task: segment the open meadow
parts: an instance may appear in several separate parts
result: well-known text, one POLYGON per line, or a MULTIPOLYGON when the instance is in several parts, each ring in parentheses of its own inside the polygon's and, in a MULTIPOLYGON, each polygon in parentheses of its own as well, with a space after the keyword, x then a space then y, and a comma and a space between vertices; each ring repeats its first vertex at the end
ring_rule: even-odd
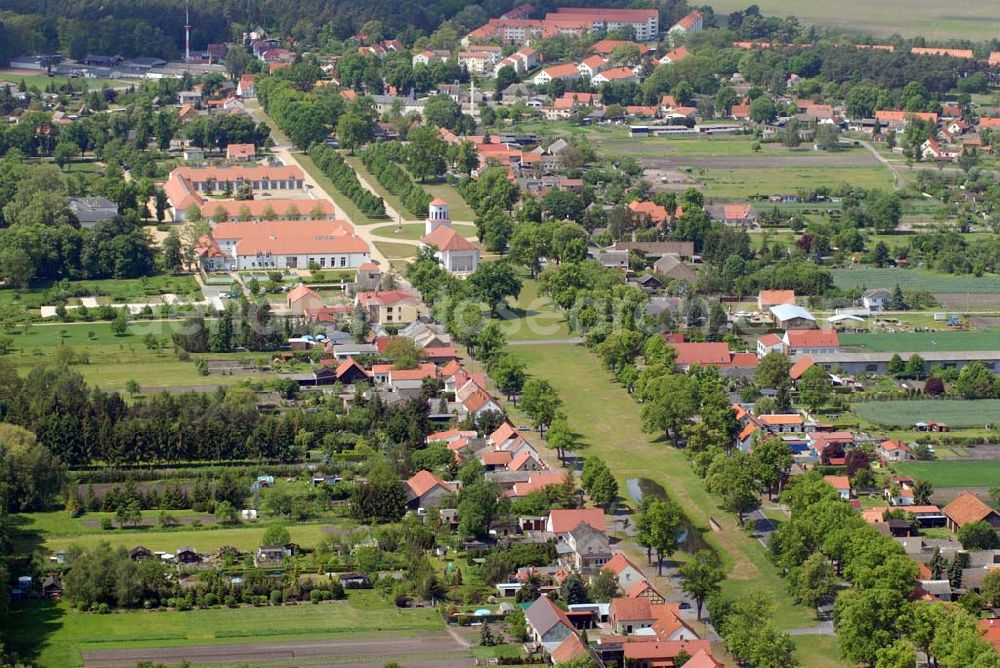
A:
MULTIPOLYGON (((957 0, 947 3, 941 3, 934 0, 885 0, 875 3, 859 0, 845 0, 832 6, 820 0, 760 0, 757 4, 762 15, 782 17, 795 15, 801 24, 812 24, 877 35, 899 34, 905 37, 921 36, 931 40, 987 40, 996 37, 996 3, 992 0, 957 0)), ((742 0, 719 0, 712 5, 717 15, 746 9, 747 3, 742 0)))
MULTIPOLYGON (((367 639, 376 644, 380 638, 413 638, 443 629, 442 617, 433 609, 399 610, 384 601, 373 591, 352 591, 347 600, 308 605, 201 609, 183 612, 174 610, 125 612, 106 615, 82 613, 71 609, 68 604, 43 601, 16 603, 12 613, 30 621, 19 626, 26 632, 14 639, 14 648, 38 665, 50 668, 76 668, 84 666, 84 653, 108 650, 258 643, 272 643, 343 638, 356 640, 367 639)), ((214 663, 226 659, 216 656, 214 663)), ((261 665, 282 665, 270 662, 261 665)))
POLYGON ((901 401, 879 401, 856 403, 852 405, 852 411, 862 418, 874 424, 889 427, 897 427, 911 426, 919 422, 943 422, 952 428, 979 427, 989 424, 996 425, 1000 420, 1000 399, 970 400, 943 400, 922 399, 901 401))

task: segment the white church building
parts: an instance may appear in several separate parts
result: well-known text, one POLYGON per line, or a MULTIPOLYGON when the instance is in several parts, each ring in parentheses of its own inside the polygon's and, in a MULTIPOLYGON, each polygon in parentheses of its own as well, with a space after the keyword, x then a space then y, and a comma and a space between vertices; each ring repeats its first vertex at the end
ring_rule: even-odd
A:
POLYGON ((447 202, 439 197, 430 203, 425 228, 425 234, 421 239, 421 245, 436 248, 435 256, 443 268, 452 273, 463 274, 475 272, 479 265, 480 253, 479 248, 458 233, 452 226, 447 202))

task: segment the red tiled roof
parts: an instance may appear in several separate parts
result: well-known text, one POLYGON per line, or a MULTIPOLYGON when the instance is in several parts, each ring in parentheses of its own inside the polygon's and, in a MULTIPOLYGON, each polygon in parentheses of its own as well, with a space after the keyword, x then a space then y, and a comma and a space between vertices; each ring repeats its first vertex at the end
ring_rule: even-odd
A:
POLYGON ((794 380, 798 380, 807 370, 815 365, 815 361, 810 356, 806 355, 796 361, 789 370, 789 376, 794 380))
POLYGON ((782 342, 781 338, 777 334, 773 333, 769 333, 759 337, 758 340, 759 343, 767 347, 772 347, 781 344, 782 342))
POLYGON ((356 297, 361 305, 366 306, 370 303, 377 303, 381 305, 395 304, 399 302, 418 303, 417 297, 408 292, 396 290, 397 291, 367 291, 357 293, 356 297))
POLYGON ((348 356, 337 368, 335 373, 338 378, 344 375, 350 368, 355 367, 357 368, 367 376, 370 376, 370 373, 356 361, 352 357, 348 356))
POLYGON ((915 55, 927 55, 948 56, 957 58, 970 59, 974 57, 972 49, 960 49, 932 47, 912 47, 911 53, 915 55))
POLYGON ((792 425, 799 425, 803 424, 803 417, 795 412, 790 414, 771 414, 758 416, 758 420, 763 424, 769 426, 792 425))
MULTIPOLYGON (((581 509, 556 509, 550 510, 550 519, 553 533, 565 533, 573 530, 581 523, 587 523, 596 530, 602 532, 606 531, 605 515, 602 508, 585 508, 581 509)), ((560 476, 560 482, 562 474, 555 472, 553 473, 560 476)))
POLYGON ((488 437, 491 444, 498 446, 513 437, 517 435, 517 431, 513 425, 509 421, 505 421, 488 437))
POLYGON ((759 303, 764 307, 786 304, 795 305, 795 290, 760 290, 758 297, 759 303))
POLYGON ((790 330, 785 333, 790 347, 798 349, 805 348, 835 348, 839 347, 839 339, 836 330, 830 329, 824 330, 790 330))
POLYGON ((605 564, 601 568, 608 570, 617 575, 621 573, 625 568, 630 567, 641 573, 641 569, 625 554, 620 552, 617 553, 605 564))
POLYGON ((959 527, 972 523, 985 520, 990 517, 999 514, 968 491, 963 491, 960 495, 946 505, 943 511, 946 516, 959 527))
POLYGON ((675 364, 680 365, 692 365, 696 364, 705 366, 709 365, 724 366, 730 364, 730 352, 728 343, 722 342, 715 343, 709 342, 686 342, 671 344, 676 353, 675 364))
POLYGON ((258 222, 226 222, 218 224, 211 233, 215 239, 236 239, 237 254, 242 256, 269 253, 280 255, 316 253, 368 253, 370 249, 366 242, 354 234, 352 230, 337 221, 262 221, 258 222))
POLYGON ((430 233, 421 238, 421 242, 429 246, 435 246, 441 251, 458 251, 475 250, 476 246, 462 236, 451 227, 444 225, 440 225, 430 233))
POLYGON ((440 486, 451 491, 445 482, 429 471, 425 470, 421 470, 405 482, 415 496, 419 497, 424 495, 436 486, 440 486))
POLYGON ((678 21, 675 25, 687 29, 691 29, 697 22, 703 18, 700 12, 692 11, 678 21))
POLYGON ((700 649, 684 664, 685 668, 724 668, 724 664, 713 657, 706 648, 700 649))
POLYGON ((646 591, 651 590, 659 596, 663 595, 647 580, 641 580, 630 587, 628 591, 624 594, 626 598, 638 598, 646 591))
POLYGON ((609 610, 609 616, 613 618, 617 621, 630 621, 653 620, 654 616, 651 608, 650 599, 641 597, 639 598, 615 598, 611 600, 609 610))
POLYGON ((628 203, 628 208, 634 213, 641 215, 648 215, 650 219, 653 223, 660 224, 664 223, 669 219, 669 215, 664 207, 648 200, 642 201, 634 200, 628 203))
POLYGON ((589 650, 583 643, 579 636, 575 632, 566 637, 551 654, 552 662, 557 665, 563 663, 589 655, 589 650))
POLYGON ((512 459, 511 453, 506 450, 488 450, 481 453, 480 454, 481 463, 485 466, 506 466, 511 463, 512 459))
MULTIPOLYGON (((626 660, 647 661, 657 662, 662 661, 672 661, 683 649, 690 657, 700 651, 710 651, 710 642, 706 640, 682 640, 678 641, 654 642, 625 642, 624 647, 624 656, 626 660)), ((671 663, 655 663, 652 665, 667 666, 671 663)))
POLYGON ((524 448, 514 457, 508 466, 508 469, 512 471, 519 471, 528 461, 536 461, 530 449, 524 448))
POLYGON ((901 450, 907 452, 911 450, 909 445, 901 441, 888 439, 880 443, 880 447, 886 451, 892 451, 901 450))
POLYGON ((876 120, 881 123, 886 122, 902 122, 911 117, 921 120, 928 121, 936 124, 938 120, 938 113, 928 112, 913 112, 901 110, 880 110, 876 112, 876 120))
POLYGON ((839 476, 827 475, 822 478, 835 489, 839 491, 842 490, 849 490, 851 486, 849 477, 845 476, 839 476))
POLYGON ((564 474, 559 472, 544 472, 532 474, 528 482, 524 483, 516 483, 512 491, 507 493, 506 496, 518 497, 522 497, 551 485, 563 484, 564 474))
MULTIPOLYGON (((200 206, 203 218, 211 218, 222 212, 229 219, 237 219, 244 215, 253 218, 261 218, 272 211, 277 218, 285 218, 290 216, 315 218, 318 214, 325 218, 336 214, 336 209, 330 201, 324 199, 316 200, 301 200, 281 198, 269 198, 242 201, 236 200, 207 200, 200 206)), ((346 226, 351 225, 346 221, 340 221, 346 226)))
POLYGON ((317 299, 321 299, 320 294, 308 286, 304 285, 300 285, 290 291, 287 298, 289 303, 294 303, 306 297, 311 297, 317 299))

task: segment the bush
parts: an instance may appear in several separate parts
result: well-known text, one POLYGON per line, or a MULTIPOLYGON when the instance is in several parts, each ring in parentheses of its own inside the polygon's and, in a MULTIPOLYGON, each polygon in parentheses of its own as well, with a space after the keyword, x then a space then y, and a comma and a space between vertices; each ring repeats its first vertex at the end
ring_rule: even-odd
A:
POLYGON ((322 600, 322 596, 320 590, 316 589, 310 590, 309 597, 312 604, 318 604, 322 600))
POLYGON ((361 153, 362 161, 383 187, 398 197, 411 214, 419 219, 427 216, 429 203, 434 198, 414 182, 406 171, 394 161, 402 159, 402 145, 397 142, 387 142, 370 146, 361 153))
POLYGON ((270 593, 270 604, 273 606, 280 606, 282 603, 282 592, 279 590, 272 590, 270 593))
POLYGON ((113 530, 114 528, 113 520, 109 517, 101 518, 101 526, 102 530, 113 530))
POLYGON ((328 146, 316 144, 309 149, 309 155, 325 175, 333 182, 334 186, 346 196, 366 215, 370 217, 385 217, 384 200, 362 187, 353 168, 348 165, 340 153, 328 146))
POLYGON ((343 600, 346 596, 346 592, 344 586, 338 581, 336 581, 331 584, 330 591, 331 595, 334 600, 343 600))
POLYGON ((212 607, 218 604, 218 598, 213 592, 209 592, 204 595, 203 600, 203 605, 206 607, 212 607))

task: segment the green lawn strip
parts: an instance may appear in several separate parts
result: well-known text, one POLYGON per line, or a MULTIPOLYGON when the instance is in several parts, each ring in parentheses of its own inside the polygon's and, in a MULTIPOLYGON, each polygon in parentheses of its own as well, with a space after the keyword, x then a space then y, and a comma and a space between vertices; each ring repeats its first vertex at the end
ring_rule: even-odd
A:
POLYGON ((981 293, 988 294, 997 292, 998 276, 983 276, 942 274, 920 269, 911 269, 861 267, 848 269, 831 269, 835 285, 843 289, 849 289, 863 286, 869 288, 899 285, 904 290, 920 290, 936 293, 981 293))
POLYGON ((72 82, 74 86, 78 91, 85 83, 88 91, 99 91, 104 87, 124 87, 131 84, 118 80, 105 79, 73 78, 62 76, 55 76, 49 77, 45 74, 31 75, 12 70, 0 70, 0 80, 8 81, 19 85, 22 80, 29 89, 36 88, 43 93, 47 87, 53 84, 59 88, 68 82, 72 82))
MULTIPOLYGON (((169 293, 177 294, 181 299, 188 301, 199 301, 202 297, 196 281, 192 275, 157 275, 136 279, 117 279, 74 281, 69 282, 70 292, 96 297, 100 303, 133 303, 150 301, 150 298, 169 293)), ((56 305, 50 294, 51 284, 35 286, 26 290, 17 290, 10 288, 0 288, 0 305, 14 304, 29 309, 36 309, 43 305, 56 305)), ((70 298, 69 304, 79 304, 79 298, 70 298)))
MULTIPOLYGON (((129 549, 141 545, 155 551, 173 552, 179 547, 188 546, 200 551, 213 551, 221 546, 230 545, 242 551, 252 551, 259 545, 268 524, 263 522, 233 527, 221 527, 217 525, 207 525, 200 529, 182 528, 165 530, 157 527, 103 531, 99 528, 93 533, 61 537, 44 538, 44 545, 50 552, 63 551, 74 544, 87 548, 106 542, 114 547, 123 546, 129 549)), ((328 522, 327 523, 297 524, 287 526, 293 542, 308 547, 314 547, 328 534, 327 530, 334 528, 328 522)))
MULTIPOLYGON (((373 229, 371 234, 388 239, 418 240, 424 236, 425 232, 425 227, 423 223, 409 223, 401 226, 402 230, 397 233, 397 226, 394 224, 380 226, 373 229)), ((465 237, 472 239, 476 238, 476 229, 474 225, 454 224, 451 226, 460 234, 465 237)))
POLYGON ((382 197, 386 204, 398 213, 402 217, 403 221, 416 219, 413 215, 396 195, 389 192, 365 166, 360 157, 356 155, 352 156, 344 152, 344 157, 347 163, 358 173, 359 177, 368 183, 378 195, 382 197))
POLYGON ((349 634, 351 639, 370 636, 375 642, 380 637, 412 636, 444 628, 440 615, 432 609, 399 610, 384 601, 374 591, 351 591, 348 600, 317 605, 301 604, 295 606, 222 608, 182 612, 167 610, 154 612, 134 611, 104 615, 86 614, 72 610, 67 603, 54 604, 40 601, 15 604, 11 614, 18 615, 23 633, 14 638, 15 647, 39 652, 36 664, 56 668, 82 666, 82 652, 100 650, 297 641, 328 638, 332 635, 349 634))
POLYGON ((415 257, 418 250, 418 246, 411 244, 406 244, 383 241, 376 241, 375 244, 379 251, 389 259, 405 259, 415 257))
POLYGON ((509 341, 559 339, 570 337, 562 314, 556 310, 548 297, 540 292, 538 282, 531 279, 523 278, 521 292, 511 313, 511 319, 504 319, 497 321, 509 341))
POLYGON ((580 454, 598 456, 606 461, 623 488, 626 478, 647 477, 662 485, 681 505, 689 519, 703 531, 706 540, 718 550, 730 573, 723 590, 729 594, 740 594, 755 590, 766 590, 772 593, 778 608, 773 619, 784 628, 809 625, 811 612, 793 605, 786 594, 786 585, 769 559, 762 545, 738 527, 734 517, 718 508, 716 500, 705 490, 703 482, 693 473, 681 452, 663 443, 654 442, 642 432, 638 404, 619 386, 609 380, 608 375, 591 352, 581 346, 552 344, 529 346, 512 346, 507 349, 524 362, 532 375, 549 380, 560 394, 571 426, 584 443, 580 454), (713 532, 709 527, 710 516, 721 525, 723 531, 713 532))
POLYGON ((202 668, 242 668, 248 666, 266 666, 270 668, 278 668, 316 665, 329 666, 332 658, 336 660, 336 665, 344 665, 382 663, 387 666, 391 661, 404 666, 404 662, 453 661, 462 653, 457 654, 454 650, 431 652, 422 652, 399 654, 389 654, 345 655, 336 652, 336 648, 332 648, 333 652, 331 656, 309 657, 299 657, 284 659, 269 659, 219 663, 197 663, 202 668))
POLYGON ((852 411, 864 419, 879 425, 909 427, 918 422, 943 422, 952 428, 971 427, 982 427, 986 424, 995 425, 1000 417, 1000 399, 974 400, 946 400, 920 399, 919 400, 879 401, 852 404, 852 411))
POLYGON ((918 479, 930 481, 935 487, 983 487, 995 485, 1000 481, 1000 461, 990 460, 988 461, 957 461, 903 462, 892 465, 894 469, 900 473, 918 479))
POLYGON ((799 665, 809 668, 851 668, 853 664, 841 657, 837 636, 811 635, 792 636, 796 649, 795 657, 799 665))
POLYGON ((689 170, 689 176, 703 183, 706 197, 734 199, 760 195, 791 193, 813 187, 818 183, 837 184, 847 184, 868 189, 892 189, 891 176, 883 166, 860 165, 856 166, 821 166, 811 167, 803 166, 751 169, 730 169, 718 168, 689 170))
POLYGON ((304 170, 310 174, 341 211, 356 225, 370 225, 380 222, 385 219, 375 219, 368 216, 361 211, 353 201, 340 191, 307 154, 301 151, 296 150, 292 152, 304 170))
MULTIPOLYGON (((873 352, 893 352, 984 351, 1000 348, 1000 331, 942 331, 937 332, 869 333, 842 333, 839 338, 841 346, 857 346, 873 352)), ((901 320, 907 316, 900 316, 901 320)))
POLYGON ((458 188, 449 183, 435 183, 431 184, 418 184, 434 197, 445 199, 449 205, 449 215, 452 220, 467 221, 473 221, 476 217, 474 212, 471 208, 465 201, 458 189, 458 188))

